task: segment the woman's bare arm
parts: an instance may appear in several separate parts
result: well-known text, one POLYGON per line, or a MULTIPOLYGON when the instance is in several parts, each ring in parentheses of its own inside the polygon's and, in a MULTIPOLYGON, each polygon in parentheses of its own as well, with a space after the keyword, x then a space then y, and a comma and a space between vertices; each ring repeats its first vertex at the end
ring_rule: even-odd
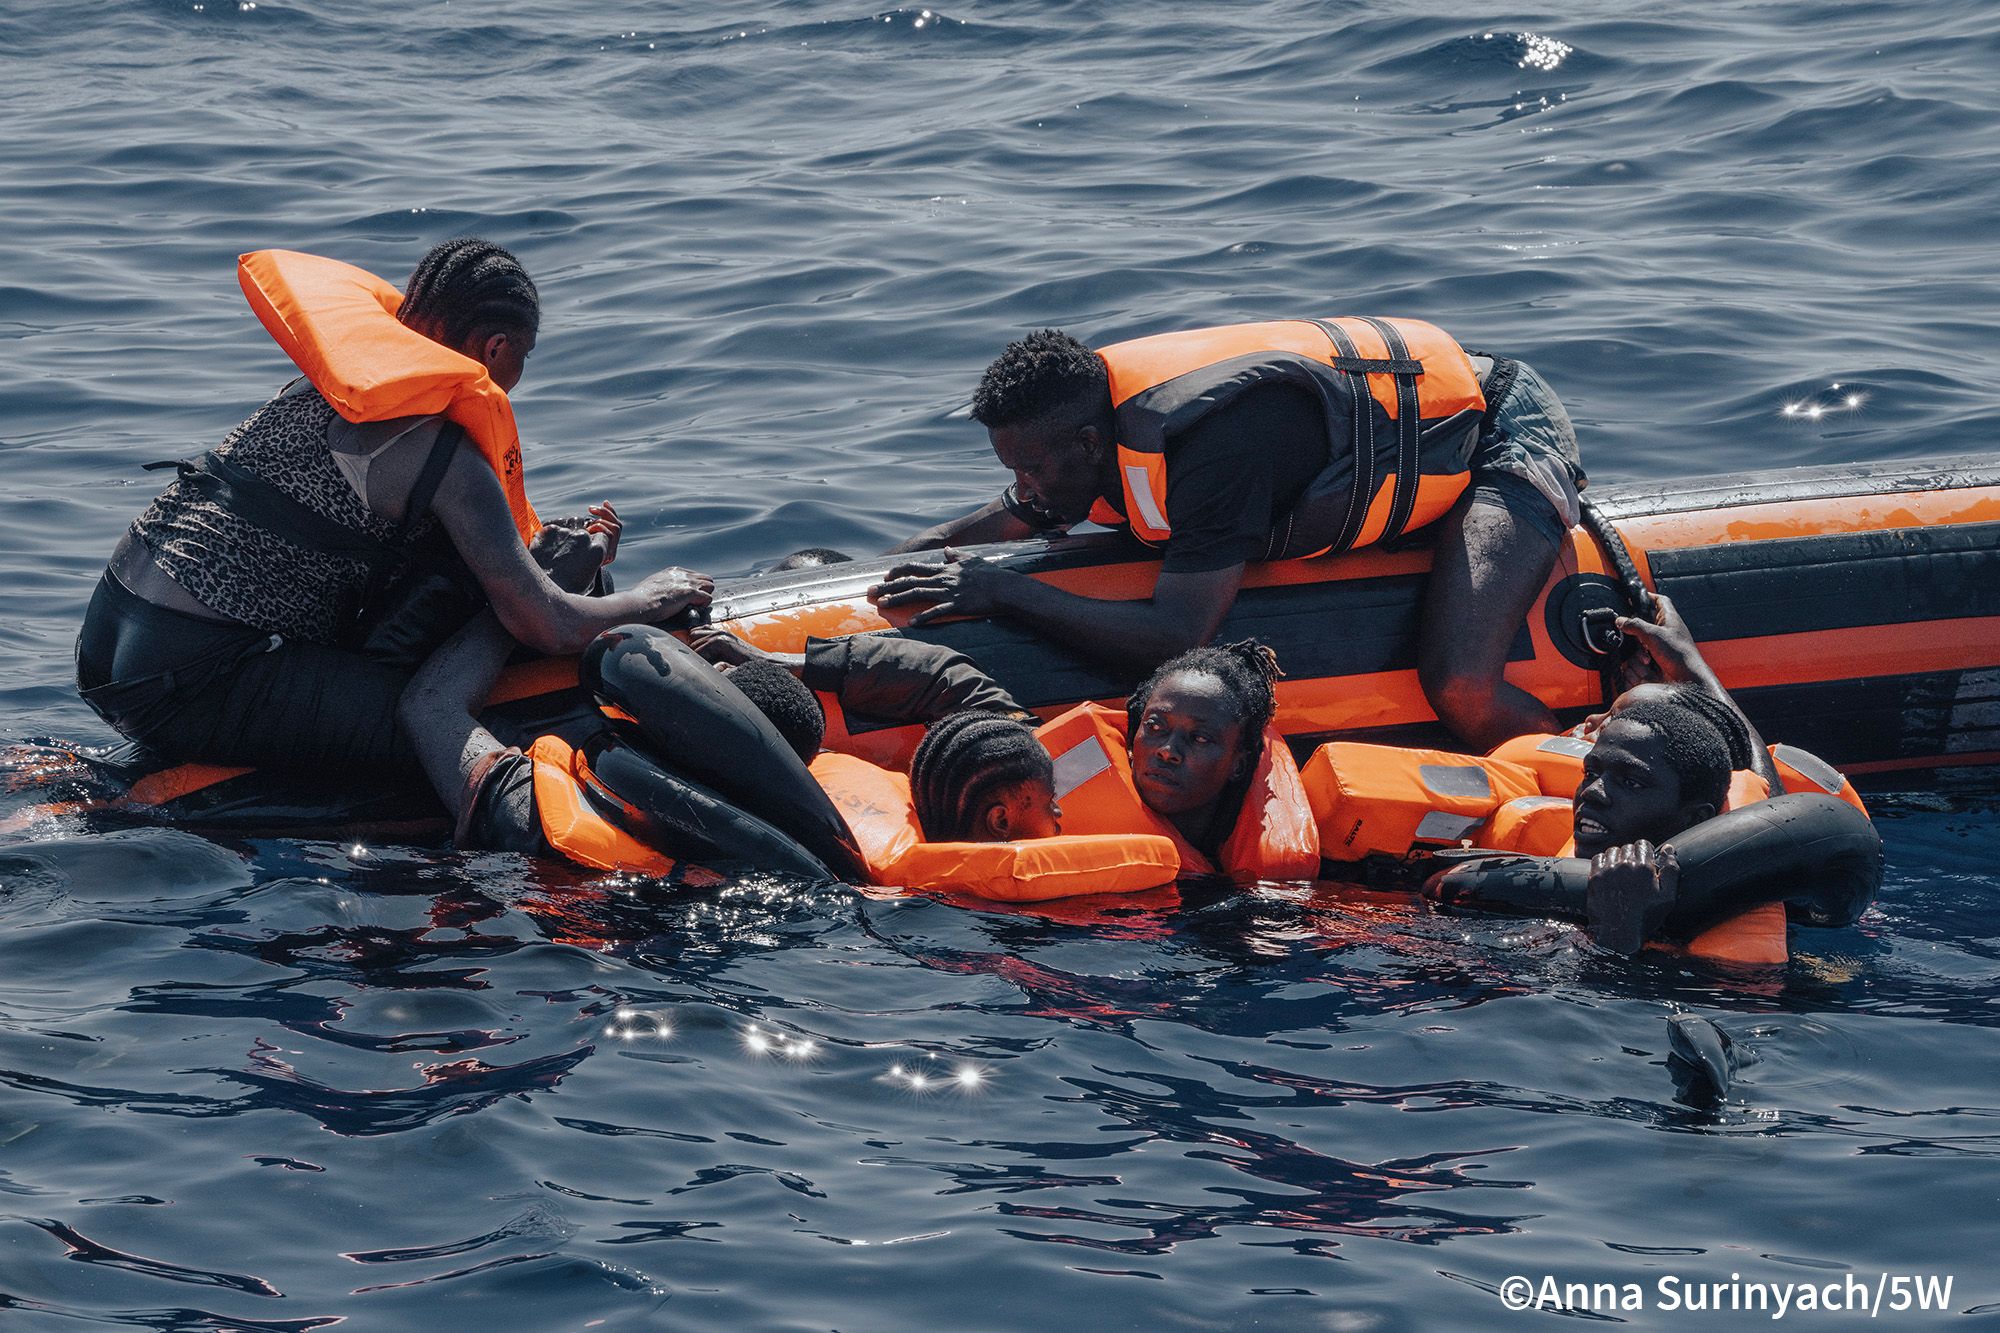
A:
POLYGON ((461 447, 447 471, 432 506, 463 560, 479 581, 499 622, 511 636, 538 653, 563 654, 579 652, 600 631, 624 623, 656 623, 709 600, 712 579, 673 568, 649 576, 631 589, 597 598, 562 591, 534 562, 518 534, 499 480, 480 458, 461 447))

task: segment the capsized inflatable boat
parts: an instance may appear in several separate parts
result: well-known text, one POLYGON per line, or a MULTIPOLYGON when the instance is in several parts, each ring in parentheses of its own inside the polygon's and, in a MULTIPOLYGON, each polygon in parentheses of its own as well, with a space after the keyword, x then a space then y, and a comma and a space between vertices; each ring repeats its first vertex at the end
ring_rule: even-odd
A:
MULTIPOLYGON (((1512 651, 1507 678, 1571 718, 1605 701, 1601 609, 1628 610, 1645 588, 1671 595, 1718 673, 1769 739, 1807 748, 1853 775, 2000 763, 2000 455, 1975 455, 1932 462, 1837 466, 1590 490, 1596 522, 1574 530, 1512 651)), ((1404 548, 1253 566, 1219 638, 1258 637, 1273 646, 1288 677, 1279 684, 1277 726, 1301 755, 1330 738, 1440 746, 1451 744, 1423 697, 1415 671, 1418 612, 1431 555, 1421 535, 1404 548)), ((76 807, 227 829, 304 834, 415 832, 441 827, 439 808, 422 787, 287 776, 193 764, 150 770, 116 754, 92 756, 48 746, 16 758, 14 783, 76 807)), ((1008 621, 960 620, 904 630, 905 613, 879 613, 864 594, 896 560, 884 558, 721 582, 710 619, 766 650, 800 651, 808 637, 902 632, 963 651, 1044 718, 1082 701, 1119 699, 1136 683, 1008 621)), ((1119 534, 1095 533, 973 548, 1050 583, 1093 597, 1140 598, 1150 593, 1158 561, 1119 534)), ((577 686, 574 661, 541 660, 509 667, 486 713, 495 734, 524 742, 544 732, 577 736, 599 723, 577 686)), ((904 765, 921 732, 846 714, 828 697, 828 746, 893 767, 904 765)))

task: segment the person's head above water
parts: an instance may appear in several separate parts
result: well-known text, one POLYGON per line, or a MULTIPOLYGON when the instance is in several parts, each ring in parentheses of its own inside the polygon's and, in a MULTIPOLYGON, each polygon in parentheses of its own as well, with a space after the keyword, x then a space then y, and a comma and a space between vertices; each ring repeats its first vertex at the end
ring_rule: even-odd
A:
POLYGON ((1053 761, 1032 730, 1013 718, 990 712, 969 711, 953 714, 931 725, 912 758, 909 778, 919 824, 927 841, 987 842, 1035 839, 1059 834, 1061 813, 1055 801, 1053 761))
POLYGON ((1725 702, 1696 685, 1683 683, 1646 682, 1629 688, 1614 699, 1607 709, 1586 719, 1582 734, 1587 738, 1592 737, 1610 720, 1632 706, 1644 702, 1666 703, 1686 708, 1706 718, 1720 733, 1728 749, 1729 762, 1732 769, 1749 770, 1755 767, 1750 734, 1741 716, 1725 702))
POLYGON ((803 762, 810 762, 821 747, 825 730, 824 711, 813 691, 775 661, 754 660, 728 669, 727 678, 768 719, 803 762))
POLYGON ((419 261, 405 286, 398 319, 407 326, 482 363, 498 386, 509 392, 519 383, 527 355, 534 349, 540 317, 538 290, 516 257, 502 247, 474 238, 459 238, 436 246, 419 261))
POLYGON ((821 567, 833 564, 851 562, 853 557, 842 552, 828 548, 818 547, 800 550, 785 556, 772 567, 773 572, 788 571, 821 567))
POLYGON ((1731 771, 1728 744, 1714 723, 1701 713, 1677 702, 1644 698, 1621 709, 1603 725, 1585 759, 1583 781, 1576 792, 1574 820, 1575 855, 1588 858, 1608 848, 1643 840, 1659 845, 1716 814, 1726 800, 1731 771))
POLYGON ((1262 752, 1263 734, 1275 710, 1274 684, 1280 675, 1274 652, 1254 639, 1222 646, 1193 649, 1163 663, 1127 700, 1128 739, 1134 783, 1144 804, 1165 816, 1204 814, 1231 786, 1248 778, 1262 752))
POLYGON ((1102 359, 1088 347, 1060 330, 1042 329, 1010 344, 984 373, 970 405, 973 418, 986 427, 997 458, 1015 475, 1015 494, 1021 502, 1067 524, 1083 520, 1102 491, 1103 470, 1115 438, 1108 372, 1102 359))

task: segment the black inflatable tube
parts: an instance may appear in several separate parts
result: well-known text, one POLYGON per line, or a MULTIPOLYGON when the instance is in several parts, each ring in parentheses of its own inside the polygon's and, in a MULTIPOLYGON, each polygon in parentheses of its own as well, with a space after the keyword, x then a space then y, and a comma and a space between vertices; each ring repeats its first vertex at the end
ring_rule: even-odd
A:
MULTIPOLYGON (((1755 906, 1776 901, 1787 902, 1790 916, 1814 925, 1841 926, 1853 923, 1873 900, 1882 874, 1881 840, 1867 816, 1843 801, 1817 793, 1783 795, 1718 816, 1671 840, 1681 865, 1676 899, 1663 928, 1670 938, 1685 939, 1755 906)), ((1496 853, 1469 857, 1433 875, 1424 887, 1426 896, 1444 903, 1517 914, 1585 921, 1589 860, 1496 853)))
POLYGON ((702 862, 740 862, 761 869, 816 879, 839 879, 820 859, 773 825, 746 812, 705 785, 669 771, 638 747, 608 729, 585 742, 584 762, 593 780, 585 785, 585 795, 598 811, 646 844, 677 857, 702 862))
POLYGON ((599 701, 629 715, 634 738, 666 768, 707 788, 796 841, 838 879, 867 883, 865 865, 850 830, 819 784, 772 724, 717 670, 673 636, 655 627, 634 625, 615 628, 597 637, 582 656, 580 679, 599 701))

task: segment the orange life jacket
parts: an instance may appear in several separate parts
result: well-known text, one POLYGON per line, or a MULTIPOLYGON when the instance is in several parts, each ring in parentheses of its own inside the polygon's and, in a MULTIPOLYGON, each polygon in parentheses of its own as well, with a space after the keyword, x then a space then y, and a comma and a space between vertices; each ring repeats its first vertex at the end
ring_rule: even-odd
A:
MULTIPOLYGON (((1330 861, 1358 861, 1373 855, 1404 856, 1415 848, 1451 846, 1469 841, 1479 848, 1542 855, 1566 855, 1573 828, 1573 803, 1590 745, 1571 736, 1531 734, 1502 743, 1486 757, 1343 741, 1321 746, 1301 774, 1320 831, 1323 855, 1330 861)), ((1768 784, 1753 772, 1734 771, 1722 810, 1733 810, 1770 796, 1768 784)))
POLYGON ((441 413, 461 426, 500 481, 522 541, 531 541, 541 525, 526 497, 518 429, 508 397, 480 363, 398 322, 402 294, 391 284, 353 265, 299 252, 268 249, 240 256, 238 282, 264 327, 334 409, 348 421, 358 423, 441 413))
POLYGON ((1289 383, 1313 392, 1324 408, 1332 457, 1272 533, 1266 559, 1300 558, 1388 541, 1442 517, 1464 489, 1486 402, 1468 354, 1443 331, 1421 320, 1344 317, 1242 324, 1150 336, 1101 349, 1116 413, 1117 459, 1124 509, 1101 499, 1090 517, 1108 525, 1126 524, 1139 539, 1157 546, 1172 535, 1167 509, 1168 441, 1254 386, 1289 383))
POLYGON ((1846 776, 1818 756, 1797 747, 1779 744, 1768 747, 1783 788, 1786 793, 1805 793, 1820 792, 1834 796, 1866 814, 1866 807, 1846 776))
POLYGON ((1201 874, 1222 872, 1242 882, 1315 879, 1319 870, 1320 840, 1294 760, 1283 738, 1272 729, 1266 731, 1263 750, 1232 832, 1219 850, 1220 867, 1191 845, 1170 822, 1143 805, 1132 779, 1124 711, 1086 702, 1038 728, 1036 734, 1055 761, 1055 787, 1065 829, 1079 833, 1118 834, 1148 833, 1169 839, 1178 851, 1183 872, 1201 874))
MULTIPOLYGON (((1505 742, 1488 757, 1347 742, 1323 744, 1301 772, 1321 833, 1323 853, 1329 860, 1358 861, 1369 855, 1408 856, 1412 851, 1469 842, 1480 848, 1545 856, 1574 856, 1573 801, 1589 746, 1570 737, 1531 735, 1505 742)), ((1747 964, 1781 964, 1788 960, 1784 904, 1771 903, 1752 908, 1701 933, 1677 951, 1711 960, 1747 964)), ((1764 780, 1746 771, 1734 772, 1725 809, 1737 808, 1770 795, 1764 780)))
POLYGON ((590 785, 583 755, 554 734, 539 736, 527 752, 533 764, 532 782, 543 835, 552 848, 570 860, 596 869, 658 875, 672 872, 677 861, 639 841, 593 809, 586 793, 590 785))
POLYGON ((823 750, 809 766, 854 833, 873 882, 883 885, 962 892, 995 901, 1032 902, 1087 895, 1140 892, 1173 882, 1180 862, 1172 845, 1162 838, 1128 834, 1113 836, 1065 835, 1044 839, 1005 843, 925 842, 916 816, 907 777, 854 756, 823 750))

